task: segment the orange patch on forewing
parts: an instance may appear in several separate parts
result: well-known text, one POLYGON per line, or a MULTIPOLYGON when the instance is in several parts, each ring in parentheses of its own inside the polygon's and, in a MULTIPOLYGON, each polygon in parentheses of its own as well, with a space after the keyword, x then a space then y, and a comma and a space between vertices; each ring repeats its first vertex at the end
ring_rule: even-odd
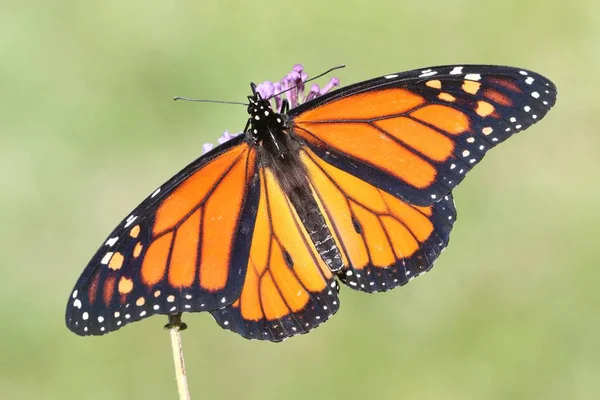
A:
POLYGON ((103 287, 103 300, 105 305, 108 306, 111 302, 114 292, 116 280, 116 276, 109 276, 105 281, 103 287))
POLYGON ((143 297, 139 297, 136 301, 136 303, 134 303, 138 306, 141 306, 145 304, 145 298, 143 297))
POLYGON ((144 283, 149 286, 156 284, 163 278, 167 265, 167 260, 173 236, 173 232, 170 232, 162 236, 152 243, 147 250, 141 266, 141 278, 144 283))
MULTIPOLYGON (((333 123, 329 124, 315 124, 310 127, 312 133, 321 141, 351 157, 370 165, 388 174, 396 177, 417 188, 426 188, 434 181, 437 171, 431 164, 394 140, 389 136, 370 125, 361 123, 333 123)), ((297 134, 310 141, 315 142, 314 138, 301 130, 297 130, 297 134)), ((316 141, 317 146, 322 144, 316 141)))
POLYGON ((399 140, 431 159, 437 161, 445 161, 453 154, 454 146, 454 142, 450 139, 442 134, 418 122, 405 117, 396 117, 396 118, 381 120, 374 123, 399 140))
POLYGON ((131 292, 133 288, 133 281, 130 279, 126 277, 121 277, 118 284, 118 292, 123 295, 127 294, 131 292))
POLYGON ((351 216, 351 212, 344 194, 335 186, 331 179, 326 176, 313 160, 317 160, 319 166, 325 169, 332 177, 338 185, 350 186, 357 181, 364 183, 364 185, 370 186, 357 178, 338 169, 326 163, 309 150, 305 152, 301 152, 301 158, 307 168, 315 190, 320 198, 324 208, 323 212, 328 213, 333 225, 339 234, 342 246, 355 269, 362 269, 369 263, 369 258, 365 242, 361 235, 357 233, 352 222, 351 216), (310 154, 312 158, 308 157, 306 153, 310 154))
POLYGON ((495 90, 491 89, 487 89, 483 92, 483 96, 492 101, 496 103, 505 106, 510 107, 514 104, 513 103, 511 99, 505 95, 495 90))
POLYGON ((130 231, 130 236, 134 238, 137 238, 140 232, 140 227, 139 225, 135 225, 130 231))
POLYGON ((477 93, 481 85, 481 83, 473 81, 467 80, 466 79, 463 83, 462 87, 463 91, 473 95, 477 93))
POLYGON ((395 262, 394 254, 392 249, 381 224, 377 216, 370 211, 360 206, 353 202, 351 202, 351 207, 354 214, 360 223, 365 234, 366 242, 371 260, 372 264, 377 267, 387 267, 395 262))
POLYGON ((494 113, 495 109, 494 106, 487 102, 483 101, 478 101, 477 104, 475 111, 478 115, 482 117, 486 117, 494 113))
POLYGON ((98 289, 100 276, 99 272, 96 272, 96 274, 92 280, 88 290, 88 300, 90 304, 94 304, 95 301, 97 296, 98 289))
POLYGON ((265 315, 268 320, 273 320, 281 318, 289 314, 289 310, 278 291, 273 280, 268 272, 261 277, 260 293, 261 299, 265 315))
POLYGON ((286 263, 284 258, 283 251, 277 242, 273 242, 270 263, 270 273, 284 300, 289 308, 294 312, 300 311, 310 299, 309 295, 300 283, 286 263))
POLYGON ((438 98, 441 100, 445 101, 452 102, 456 101, 456 98, 450 94, 445 92, 443 92, 438 94, 438 98))
POLYGON ((232 248, 236 233, 246 186, 246 162, 239 160, 211 194, 205 205, 202 235, 203 240, 200 258, 199 278, 201 287, 210 291, 216 291, 225 288, 229 275, 230 262, 232 255, 232 248))
POLYGON ((408 258, 414 254, 418 249, 419 245, 415 239, 407 229, 396 219, 390 216, 382 216, 381 221, 389 237, 397 259, 408 258))
POLYGON ((430 80, 425 83, 428 87, 436 89, 441 89, 442 86, 441 81, 437 80, 430 80))
POLYGON ((326 285, 326 281, 321 272, 325 268, 324 263, 316 251, 312 242, 308 239, 308 235, 301 223, 296 223, 300 221, 295 211, 289 203, 286 197, 271 171, 267 169, 263 175, 264 182, 264 186, 268 192, 269 208, 274 233, 284 248, 286 248, 294 263, 293 269, 304 287, 311 292, 319 292, 325 289, 326 285))
POLYGON ((462 112, 448 106, 442 105, 432 104, 411 113, 411 116, 451 134, 457 135, 469 130, 469 118, 462 112))
POLYGON ((124 256, 119 252, 115 252, 112 256, 108 264, 108 268, 112 269, 113 270, 118 270, 122 267, 124 260, 124 256))
POLYGON ((133 257, 136 258, 140 255, 143 248, 143 246, 140 241, 134 246, 133 253, 133 257))
POLYGON ((514 81, 505 79, 497 78, 489 78, 488 81, 499 86, 517 93, 521 93, 522 91, 521 89, 514 81))
POLYGON ((242 317, 247 320, 257 321, 263 318, 264 316, 261 308, 259 286, 259 278, 253 266, 250 261, 246 274, 245 280, 240 298, 241 310, 242 317))
POLYGON ((157 210, 153 230, 154 236, 172 228, 178 223, 190 212, 204 201, 209 192, 216 184, 242 153, 247 150, 247 144, 241 144, 229 150, 206 164, 180 184, 163 202, 157 210))
POLYGON ((366 120, 383 116, 401 114, 407 112, 424 103, 424 99, 405 89, 384 89, 368 92, 355 94, 305 112, 296 118, 294 122, 300 125, 316 121, 343 120, 366 120))
POLYGON ((193 213, 176 231, 175 240, 173 247, 168 275, 168 279, 171 286, 178 288, 187 287, 191 286, 196 276, 196 269, 198 253, 200 222, 201 208, 193 213))

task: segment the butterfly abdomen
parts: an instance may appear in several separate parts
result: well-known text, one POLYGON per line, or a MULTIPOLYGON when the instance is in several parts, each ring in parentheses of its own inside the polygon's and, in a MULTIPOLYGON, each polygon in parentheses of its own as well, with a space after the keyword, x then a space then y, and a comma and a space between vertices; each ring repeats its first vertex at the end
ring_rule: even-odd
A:
POLYGON ((332 272, 340 271, 344 266, 340 251, 330 230, 320 210, 316 201, 310 192, 303 190, 298 190, 295 195, 290 196, 290 200, 315 247, 321 258, 332 272))

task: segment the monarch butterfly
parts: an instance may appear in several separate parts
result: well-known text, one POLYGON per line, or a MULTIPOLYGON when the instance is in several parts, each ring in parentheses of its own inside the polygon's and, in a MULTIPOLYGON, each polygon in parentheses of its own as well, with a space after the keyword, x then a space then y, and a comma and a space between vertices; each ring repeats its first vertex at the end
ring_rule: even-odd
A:
POLYGON ((456 216, 451 191, 492 147, 543 118, 556 101, 555 84, 537 73, 513 67, 478 65, 440 66, 387 75, 332 91, 335 79, 322 90, 315 86, 304 96, 305 73, 299 64, 281 83, 253 85, 248 107, 249 119, 243 133, 207 152, 157 189, 117 226, 85 268, 69 298, 66 313, 66 326, 78 335, 101 335, 154 314, 209 311, 220 326, 246 338, 276 341, 307 332, 324 322, 339 309, 339 282, 359 291, 374 292, 392 289, 429 270, 447 244, 456 216))

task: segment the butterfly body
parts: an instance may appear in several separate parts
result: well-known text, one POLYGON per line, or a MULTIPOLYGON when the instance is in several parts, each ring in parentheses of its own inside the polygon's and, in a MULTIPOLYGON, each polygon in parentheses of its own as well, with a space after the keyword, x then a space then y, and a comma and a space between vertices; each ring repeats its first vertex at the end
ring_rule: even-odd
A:
POLYGON ((339 310, 339 282, 362 292, 385 291, 404 284, 428 270, 447 244, 456 216, 451 191, 491 147, 541 119, 555 102, 555 85, 537 73, 510 67, 465 65, 436 67, 388 75, 331 92, 289 109, 285 100, 275 110, 254 84, 249 99, 249 118, 244 132, 196 160, 155 191, 118 225, 84 270, 69 299, 66 316, 67 326, 79 335, 101 335, 153 314, 209 311, 220 325, 247 338, 277 341, 312 330, 339 310))
MULTIPOLYGON (((287 101, 283 102, 281 114, 273 110, 269 101, 263 100, 256 90, 256 86, 252 83, 253 96, 247 97, 250 103, 248 110, 250 117, 247 124, 246 135, 257 148, 258 164, 269 170, 280 184, 283 191, 298 215, 301 223, 309 233, 310 238, 323 261, 334 272, 339 271, 343 266, 342 259, 331 232, 313 196, 308 172, 300 158, 303 142, 292 132, 290 120, 285 113, 288 109, 287 101)), ((286 260, 289 266, 294 261, 287 255, 286 260)))

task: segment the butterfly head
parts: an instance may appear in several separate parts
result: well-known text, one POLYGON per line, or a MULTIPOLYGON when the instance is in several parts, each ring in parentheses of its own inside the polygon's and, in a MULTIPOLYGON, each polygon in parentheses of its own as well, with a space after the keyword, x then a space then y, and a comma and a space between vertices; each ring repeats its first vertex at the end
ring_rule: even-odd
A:
POLYGON ((256 89, 256 85, 252 84, 253 95, 248 96, 249 105, 247 110, 249 115, 250 115, 248 124, 250 133, 258 140, 261 140, 262 135, 267 132, 279 132, 284 129, 285 129, 286 125, 284 116, 274 111, 270 101, 262 98, 261 94, 256 89))

